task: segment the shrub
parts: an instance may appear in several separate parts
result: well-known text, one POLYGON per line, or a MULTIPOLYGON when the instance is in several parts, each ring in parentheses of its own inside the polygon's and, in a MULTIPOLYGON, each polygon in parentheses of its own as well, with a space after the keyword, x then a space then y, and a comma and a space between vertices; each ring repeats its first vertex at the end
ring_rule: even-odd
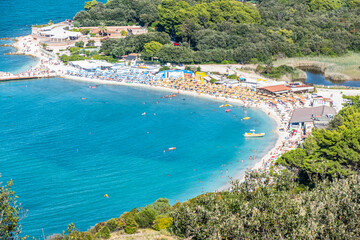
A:
POLYGON ((155 219, 158 214, 157 214, 156 210, 151 207, 148 206, 144 208, 141 211, 136 214, 135 215, 135 219, 137 224, 142 228, 147 228, 151 227, 155 219))
POLYGON ((166 66, 164 66, 160 68, 159 71, 161 71, 170 70, 170 68, 166 66))
POLYGON ((86 45, 87 46, 94 46, 95 45, 95 41, 93 40, 89 40, 86 45))
POLYGON ((77 47, 82 48, 84 47, 84 42, 83 41, 79 41, 75 43, 76 48, 77 47))
POLYGON ((106 227, 108 227, 110 231, 111 232, 112 232, 117 228, 119 227, 119 220, 114 218, 111 219, 106 222, 106 227))
POLYGON ((136 222, 133 218, 128 218, 126 222, 125 233, 130 234, 134 234, 136 231, 138 226, 136 222))
POLYGON ((157 216, 155 220, 153 225, 153 229, 158 231, 169 228, 173 223, 173 219, 172 217, 164 216, 157 216))
POLYGON ((107 239, 111 237, 109 228, 105 226, 105 227, 102 228, 100 232, 102 238, 103 238, 107 239))
POLYGON ((105 225, 105 223, 103 222, 99 222, 101 223, 96 224, 94 228, 93 229, 94 232, 100 232, 100 231, 105 225))

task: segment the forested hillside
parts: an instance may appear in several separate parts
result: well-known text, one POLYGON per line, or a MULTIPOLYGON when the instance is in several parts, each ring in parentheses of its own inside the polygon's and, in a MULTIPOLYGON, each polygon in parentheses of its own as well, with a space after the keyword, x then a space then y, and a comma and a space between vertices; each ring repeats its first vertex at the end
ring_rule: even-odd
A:
MULTIPOLYGON (((278 57, 288 57, 314 55, 325 55, 336 56, 345 54, 350 51, 360 51, 360 0, 265 0, 257 1, 257 4, 232 0, 188 0, 184 1, 172 0, 111 0, 105 4, 94 1, 87 3, 86 10, 78 13, 74 19, 76 24, 84 26, 97 26, 103 23, 107 25, 123 25, 140 24, 152 30, 168 34, 164 39, 179 42, 180 46, 172 46, 170 41, 160 43, 164 46, 153 54, 163 62, 186 63, 207 63, 212 62, 219 63, 225 61, 248 63, 267 62, 278 57)), ((129 36, 124 39, 113 40, 102 49, 105 53, 116 57, 135 51, 144 53, 145 59, 150 59, 150 55, 144 51, 144 44, 140 47, 132 48, 133 42, 137 42, 137 37, 129 36)))

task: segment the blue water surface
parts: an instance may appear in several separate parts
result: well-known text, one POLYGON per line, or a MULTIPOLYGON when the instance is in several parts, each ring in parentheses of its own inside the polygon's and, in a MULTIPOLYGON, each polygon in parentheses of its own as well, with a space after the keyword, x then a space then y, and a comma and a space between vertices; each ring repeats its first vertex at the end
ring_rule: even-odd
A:
POLYGON ((42 79, 44 80, 7 82, 0 84, 0 102, 2 109, 0 116, 0 168, 4 179, 14 179, 15 189, 24 208, 29 210, 28 216, 22 221, 24 233, 39 236, 44 228, 45 234, 59 233, 71 222, 84 231, 98 222, 115 217, 135 207, 144 206, 161 197, 166 197, 173 203, 186 200, 207 191, 214 191, 222 186, 229 180, 227 176, 235 176, 238 172, 254 165, 254 160, 249 160, 249 156, 255 155, 258 160, 275 143, 277 136, 272 132, 275 124, 263 111, 233 106, 231 113, 227 113, 214 101, 181 95, 171 99, 162 98, 166 92, 111 85, 101 85, 96 88, 90 88, 88 83, 59 79, 42 79), (252 128, 267 135, 263 138, 245 139, 242 134, 252 128), (251 117, 251 121, 240 120, 245 116, 251 117), (174 151, 163 151, 176 146, 174 151), (104 198, 105 193, 111 197, 104 198))
POLYGON ((360 81, 331 81, 325 78, 325 76, 320 73, 316 72, 306 71, 307 78, 305 82, 317 85, 330 86, 337 86, 356 87, 360 87, 360 81))
MULTIPOLYGON (((86 230, 97 223, 120 215, 126 211, 149 204, 161 197, 167 197, 173 205, 176 201, 183 201, 207 191, 213 191, 224 185, 228 180, 227 176, 235 176, 240 171, 253 166, 256 161, 248 159, 250 155, 255 155, 257 160, 273 146, 277 137, 273 132, 276 123, 260 110, 234 107, 230 113, 225 113, 218 102, 180 95, 172 99, 162 99, 167 92, 117 86, 101 85, 96 88, 89 88, 90 84, 55 78, 29 81, 0 82, 0 163, 1 181, 14 180, 14 189, 19 196, 18 200, 28 212, 27 216, 22 220, 23 234, 40 237, 62 232, 72 221, 81 230, 86 230), (245 139, 241 134, 255 127, 257 132, 266 132, 265 138, 245 139), (241 121, 243 116, 250 116, 252 121, 241 121), (164 151, 171 147, 177 147, 172 151, 164 151)), ((11 1, 0 1, 2 12, 0 19, 0 37, 15 37, 31 33, 31 24, 43 24, 51 20, 55 22, 70 18, 84 6, 84 0, 49 1, 45 0, 15 0, 11 1)), ((5 56, 4 52, 15 51, 11 48, 0 48, 0 71, 21 72, 38 60, 25 56, 5 56)), ((0 41, 3 45, 9 41, 0 41)))

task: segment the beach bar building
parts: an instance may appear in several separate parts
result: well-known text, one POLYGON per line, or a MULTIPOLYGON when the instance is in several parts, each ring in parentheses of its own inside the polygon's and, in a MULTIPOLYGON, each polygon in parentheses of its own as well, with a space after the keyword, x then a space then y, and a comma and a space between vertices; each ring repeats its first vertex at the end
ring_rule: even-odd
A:
POLYGON ((292 128, 297 129, 301 129, 301 130, 305 136, 311 133, 311 131, 314 127, 317 128, 325 128, 330 123, 331 119, 335 116, 336 112, 337 111, 333 108, 328 106, 317 106, 319 107, 299 108, 294 110, 291 118, 289 123, 289 127, 292 128))
POLYGON ((259 87, 256 89, 258 93, 274 95, 280 95, 289 93, 291 90, 292 89, 288 86, 284 85, 275 85, 271 86, 259 87))
POLYGON ((290 93, 299 93, 312 92, 314 91, 314 87, 309 85, 305 85, 301 83, 296 83, 283 84, 279 85, 275 85, 260 87, 257 88, 257 92, 260 93, 265 94, 276 95, 280 95, 290 93))

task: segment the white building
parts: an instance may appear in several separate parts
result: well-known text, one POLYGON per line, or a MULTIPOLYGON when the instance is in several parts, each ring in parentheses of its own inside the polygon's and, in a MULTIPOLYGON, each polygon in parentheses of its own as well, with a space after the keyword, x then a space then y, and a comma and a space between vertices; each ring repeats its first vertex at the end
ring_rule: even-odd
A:
POLYGON ((80 32, 77 32, 69 31, 69 25, 67 24, 60 23, 41 28, 33 29, 33 34, 46 38, 49 42, 62 43, 60 42, 74 41, 79 39, 82 35, 80 32))

